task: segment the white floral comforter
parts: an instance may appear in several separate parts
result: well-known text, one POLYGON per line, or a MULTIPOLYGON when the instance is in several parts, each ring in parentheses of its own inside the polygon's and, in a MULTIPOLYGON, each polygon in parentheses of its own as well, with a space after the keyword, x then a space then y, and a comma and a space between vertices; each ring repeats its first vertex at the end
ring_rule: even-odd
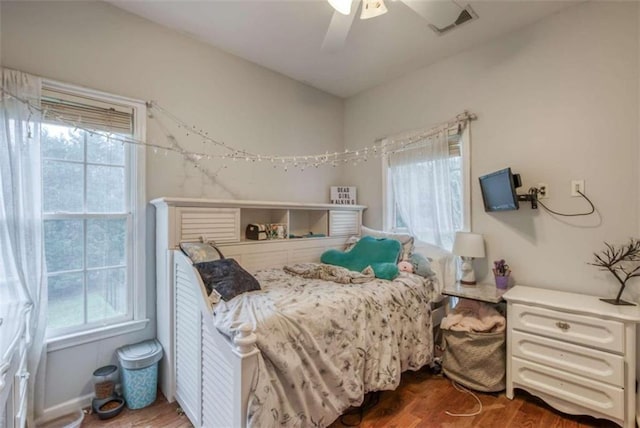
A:
POLYGON ((248 426, 263 428, 277 426, 294 427, 327 426, 349 407, 361 404, 364 394, 370 391, 395 389, 399 385, 401 372, 408 369, 417 370, 432 360, 433 342, 429 301, 434 294, 432 284, 418 275, 402 273, 394 282, 376 279, 366 283, 344 284, 294 276, 279 269, 259 271, 256 275, 263 290, 244 294, 217 305, 214 311, 217 329, 230 336, 238 322, 249 322, 253 324, 261 353, 258 357, 258 372, 255 387, 249 401, 248 426))

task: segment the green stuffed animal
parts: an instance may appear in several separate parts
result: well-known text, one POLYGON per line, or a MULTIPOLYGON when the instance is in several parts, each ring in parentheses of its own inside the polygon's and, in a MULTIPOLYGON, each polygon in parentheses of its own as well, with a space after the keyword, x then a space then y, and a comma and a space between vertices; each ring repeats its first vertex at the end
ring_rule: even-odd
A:
POLYGON ((379 239, 369 236, 363 236, 350 251, 345 252, 337 250, 329 250, 323 253, 321 257, 321 262, 327 264, 341 266, 353 271, 362 272, 366 267, 371 266, 377 278, 392 280, 398 275, 399 271, 397 261, 402 249, 401 244, 396 240, 384 238, 379 239))

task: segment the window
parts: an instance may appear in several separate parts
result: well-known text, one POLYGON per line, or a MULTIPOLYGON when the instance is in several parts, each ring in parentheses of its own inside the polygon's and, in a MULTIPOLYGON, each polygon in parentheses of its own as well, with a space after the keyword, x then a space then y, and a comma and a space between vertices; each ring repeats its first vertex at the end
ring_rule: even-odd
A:
POLYGON ((82 333, 139 319, 145 317, 144 298, 145 283, 144 240, 145 205, 144 196, 144 146, 122 143, 125 138, 141 139, 144 131, 144 104, 92 91, 51 82, 43 84, 42 107, 45 112, 41 133, 45 257, 48 271, 48 338, 82 333))
POLYGON ((452 245, 455 231, 469 229, 470 217, 469 176, 470 176, 468 148, 468 127, 461 131, 456 127, 444 131, 441 142, 425 141, 409 144, 402 151, 383 156, 383 180, 384 229, 410 232, 423 241, 450 250, 452 245))

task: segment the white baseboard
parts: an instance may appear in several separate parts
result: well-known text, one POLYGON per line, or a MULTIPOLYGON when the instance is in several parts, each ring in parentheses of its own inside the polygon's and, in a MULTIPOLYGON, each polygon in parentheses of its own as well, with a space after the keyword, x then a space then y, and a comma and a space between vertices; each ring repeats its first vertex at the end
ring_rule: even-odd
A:
MULTIPOLYGON (((84 409, 90 407, 93 399, 96 396, 92 393, 75 398, 48 408, 44 409, 41 415, 38 416, 35 422, 37 427, 59 417, 71 414, 80 409, 84 409)), ((121 384, 116 384, 116 392, 121 394, 121 384)))
POLYGON ((90 406, 91 402, 94 397, 94 394, 88 394, 83 396, 69 400, 51 407, 44 409, 41 415, 36 420, 36 426, 40 425, 57 418, 66 415, 76 412, 78 409, 82 409, 90 406))

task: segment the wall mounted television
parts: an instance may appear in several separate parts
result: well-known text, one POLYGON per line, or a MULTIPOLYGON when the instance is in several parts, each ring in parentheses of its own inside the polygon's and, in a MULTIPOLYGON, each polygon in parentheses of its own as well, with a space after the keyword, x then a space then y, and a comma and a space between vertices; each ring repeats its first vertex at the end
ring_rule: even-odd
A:
POLYGON ((515 189, 520 186, 520 179, 518 174, 513 175, 510 168, 506 168, 501 170, 479 177, 480 186, 482 194, 485 210, 487 212, 499 211, 518 210, 519 208, 518 196, 515 189))

